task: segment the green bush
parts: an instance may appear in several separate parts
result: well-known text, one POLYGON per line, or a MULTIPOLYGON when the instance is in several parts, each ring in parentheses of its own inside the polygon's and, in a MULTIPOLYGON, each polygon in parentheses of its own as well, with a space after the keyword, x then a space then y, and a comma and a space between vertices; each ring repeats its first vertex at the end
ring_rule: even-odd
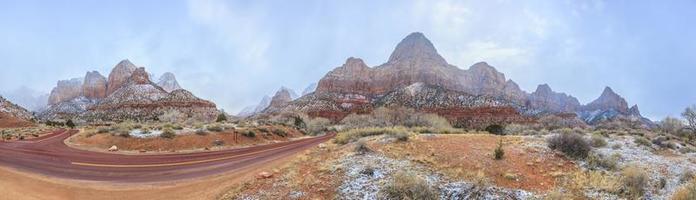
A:
POLYGON ((199 129, 195 130, 195 134, 198 135, 203 136, 208 134, 208 132, 206 130, 201 128, 202 129, 199 129))
POLYGON ((227 117, 224 113, 220 113, 217 117, 216 122, 220 122, 227 121, 227 117))
POLYGON ((494 124, 486 127, 485 130, 486 131, 492 134, 499 135, 504 135, 504 131, 505 129, 502 125, 494 124))
POLYGON ((282 129, 278 128, 275 129, 274 128, 272 132, 277 135, 282 137, 286 137, 288 135, 286 131, 282 129))
POLYGON ((224 130, 223 127, 219 126, 221 125, 213 124, 215 125, 211 125, 207 126, 207 130, 209 131, 218 132, 222 132, 224 130))
POLYGON ((75 128, 76 125, 75 124, 72 119, 68 119, 65 124, 67 126, 72 129, 75 128))
POLYGON ((607 145, 607 143, 603 137, 603 136, 595 134, 591 136, 591 145, 596 148, 603 147, 607 145))
POLYGON ((423 179, 414 174, 405 171, 401 171, 396 173, 393 177, 391 181, 380 191, 380 195, 384 198, 378 198, 381 199, 397 199, 430 200, 439 199, 439 193, 436 188, 431 186, 423 179))
POLYGON ((634 143, 638 144, 639 145, 643 145, 649 147, 651 147, 652 146, 650 141, 647 139, 641 136, 639 136, 634 138, 634 143))
POLYGON ((255 137, 256 135, 256 133, 254 131, 250 130, 245 130, 247 131, 243 131, 242 134, 243 136, 250 137, 255 137))
POLYGON ((582 159, 586 158, 591 149, 591 146, 588 141, 584 139, 582 135, 575 133, 561 133, 550 137, 547 141, 547 144, 549 148, 560 151, 571 158, 582 159))
POLYGON ((170 139, 174 138, 176 135, 174 130, 170 128, 165 128, 162 130, 162 134, 161 132, 160 137, 170 139))
POLYGON ((499 141, 498 145, 495 149, 494 152, 494 157, 496 160, 500 160, 504 158, 503 157, 505 153, 503 149, 503 145, 502 141, 503 140, 499 141))

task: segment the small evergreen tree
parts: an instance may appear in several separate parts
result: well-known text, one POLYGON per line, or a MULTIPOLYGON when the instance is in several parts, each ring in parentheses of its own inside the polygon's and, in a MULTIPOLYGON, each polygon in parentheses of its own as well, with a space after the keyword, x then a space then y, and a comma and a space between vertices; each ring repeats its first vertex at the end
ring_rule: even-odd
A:
POLYGON ((227 118, 225 114, 223 113, 225 112, 221 112, 217 117, 216 122, 228 121, 227 120, 227 118))
POLYGON ((73 121, 71 120, 73 119, 68 119, 65 124, 67 126, 72 129, 75 128, 75 125, 73 121))

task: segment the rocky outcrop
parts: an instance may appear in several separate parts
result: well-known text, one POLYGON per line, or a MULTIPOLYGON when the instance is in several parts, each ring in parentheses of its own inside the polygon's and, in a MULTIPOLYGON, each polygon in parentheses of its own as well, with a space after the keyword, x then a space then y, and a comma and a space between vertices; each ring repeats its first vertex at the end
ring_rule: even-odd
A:
POLYGON ((53 88, 49 95, 48 104, 53 105, 62 102, 71 100, 78 97, 82 95, 82 90, 83 78, 74 78, 69 80, 61 80, 57 82, 57 86, 53 88))
POLYGON ((82 85, 82 94, 88 99, 101 99, 106 97, 107 83, 106 78, 96 71, 87 72, 84 79, 84 83, 82 85))
MULTIPOLYGON (((375 106, 390 105, 386 103, 378 103, 389 99, 389 95, 402 90, 411 95, 397 95, 399 104, 419 110, 441 114, 456 123, 462 123, 468 126, 489 121, 527 121, 527 117, 541 117, 545 115, 554 115, 572 118, 579 117, 589 123, 596 121, 594 116, 600 116, 609 120, 618 115, 623 115, 628 112, 625 101, 608 88, 599 99, 585 106, 581 105, 575 97, 563 93, 555 92, 546 84, 540 85, 535 92, 530 94, 522 90, 514 81, 506 79, 505 75, 485 62, 479 62, 464 70, 449 64, 439 54, 431 42, 422 33, 411 33, 398 44, 387 62, 379 66, 369 67, 361 59, 351 57, 342 65, 330 71, 320 80, 314 93, 310 93, 282 107, 272 106, 265 110, 264 113, 273 113, 291 111, 305 112, 312 116, 319 116, 337 120, 350 113, 359 113, 370 112, 375 106), (427 88, 434 87, 446 93, 456 93, 458 98, 483 103, 473 106, 465 103, 459 104, 441 98, 440 93, 428 93, 419 96, 417 88, 427 88), (433 102, 421 104, 412 101, 422 102, 427 100, 433 102), (491 99, 496 101, 487 101, 482 99, 491 99), (501 105, 494 102, 506 102, 501 105)), ((428 89, 421 91, 432 91, 428 89)))
POLYGON ((633 105, 628 111, 628 115, 633 116, 642 116, 637 105, 633 105))
POLYGON ((580 103, 575 97, 568 95, 564 93, 560 93, 554 92, 548 84, 542 84, 537 87, 536 91, 531 94, 527 102, 527 106, 532 110, 542 113, 573 113, 577 111, 580 107, 580 103))
POLYGON ((628 114, 628 105, 624 98, 615 93, 611 88, 607 86, 604 90, 599 98, 591 102, 583 107, 583 110, 587 111, 604 110, 615 110, 620 113, 624 114, 628 114))
POLYGON ((175 90, 169 93, 162 88, 149 80, 149 75, 143 67, 135 69, 129 78, 121 87, 106 98, 95 105, 88 108, 88 112, 84 115, 91 119, 112 120, 142 119, 145 120, 155 120, 161 115, 170 110, 176 110, 181 113, 185 114, 191 118, 207 121, 214 120, 218 113, 215 104, 211 102, 197 98, 191 93, 182 89, 175 90))
POLYGON ((108 80, 106 96, 107 96, 113 93, 129 80, 128 79, 131 75, 136 69, 137 67, 128 60, 127 59, 121 61, 114 67, 109 75, 108 80))
POLYGON ((170 92, 178 89, 182 89, 180 85, 178 83, 173 73, 167 72, 160 77, 158 83, 157 81, 157 85, 158 85, 164 89, 165 91, 170 92))
POLYGON ((430 41, 420 33, 413 33, 399 43, 387 63, 370 69, 362 60, 357 58, 349 58, 344 65, 333 70, 320 80, 316 92, 352 93, 371 96, 384 94, 398 88, 404 87, 419 82, 429 85, 437 85, 445 89, 464 92, 475 95, 502 96, 512 96, 520 101, 525 96, 523 91, 518 88, 514 82, 506 80, 504 75, 491 66, 484 62, 476 63, 467 70, 462 70, 455 66, 448 64, 437 52, 430 41))
POLYGON ((52 104, 46 111, 40 113, 39 117, 44 120, 64 120, 71 119, 83 122, 108 121, 137 120, 156 120, 166 112, 175 111, 184 114, 190 119, 205 121, 213 121, 219 112, 214 103, 196 97, 188 91, 181 89, 171 73, 163 75, 161 83, 172 90, 168 91, 151 81, 151 75, 142 67, 138 68, 127 60, 123 60, 114 67, 107 80, 97 72, 88 72, 85 77, 84 84, 80 81, 78 93, 65 97, 64 92, 67 84, 59 82, 59 87, 52 92, 56 103, 52 104))
POLYGON ((293 100, 290 90, 284 87, 281 87, 275 94, 272 98, 270 102, 269 107, 278 108, 282 107, 286 105, 293 100))
POLYGON ((0 128, 24 127, 34 125, 29 121, 34 118, 32 114, 27 110, 11 102, 0 96, 0 128))

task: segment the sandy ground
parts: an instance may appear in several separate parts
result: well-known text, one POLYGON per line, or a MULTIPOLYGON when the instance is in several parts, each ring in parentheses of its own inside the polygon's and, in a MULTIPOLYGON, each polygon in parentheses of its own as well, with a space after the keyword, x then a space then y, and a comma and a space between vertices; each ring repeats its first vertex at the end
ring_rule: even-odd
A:
POLYGON ((195 199, 217 199, 233 185, 237 183, 253 180, 255 175, 262 171, 267 171, 277 167, 294 158, 294 155, 287 158, 268 162, 261 166, 255 166, 243 169, 236 172, 218 175, 191 180, 161 183, 137 184, 123 184, 107 182, 92 182, 58 179, 24 172, 14 169, 0 167, 0 200, 37 200, 54 199, 59 200, 66 199, 108 199, 126 199, 131 200, 146 199, 150 200, 195 199))

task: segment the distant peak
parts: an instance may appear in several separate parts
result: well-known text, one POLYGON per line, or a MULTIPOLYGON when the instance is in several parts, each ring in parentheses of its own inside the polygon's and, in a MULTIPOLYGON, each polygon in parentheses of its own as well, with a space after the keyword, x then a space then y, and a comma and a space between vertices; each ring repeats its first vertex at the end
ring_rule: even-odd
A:
POLYGON ((549 93, 553 91, 548 84, 542 84, 538 85, 537 89, 536 89, 535 93, 549 93))
POLYGON ((398 44, 393 52, 390 57, 388 62, 393 62, 413 60, 418 58, 434 60, 440 63, 447 63, 437 52, 434 46, 421 32, 415 32, 410 34, 406 37, 398 44))

